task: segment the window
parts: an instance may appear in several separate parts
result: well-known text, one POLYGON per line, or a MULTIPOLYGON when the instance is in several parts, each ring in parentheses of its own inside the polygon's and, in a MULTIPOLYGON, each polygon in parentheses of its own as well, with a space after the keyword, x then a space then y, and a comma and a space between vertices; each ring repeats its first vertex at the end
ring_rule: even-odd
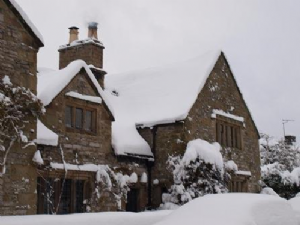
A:
POLYGON ((226 122, 221 120, 217 120, 216 125, 216 139, 219 144, 224 147, 231 147, 235 148, 240 149, 242 148, 241 143, 241 128, 240 126, 235 124, 231 124, 230 122, 226 122))
POLYGON ((79 108, 76 108, 76 118, 75 116, 76 120, 75 119, 76 123, 76 128, 81 129, 82 129, 83 125, 83 109, 79 108))
POLYGON ((86 110, 85 115, 85 130, 90 131, 94 130, 92 128, 92 116, 93 112, 88 110, 86 110))
POLYGON ((80 130, 90 132, 96 132, 96 110, 80 108, 81 107, 66 106, 65 111, 65 126, 68 128, 73 128, 73 130, 80 130))
POLYGON ((0 22, 3 22, 4 20, 4 15, 3 10, 4 9, 0 8, 0 22))
POLYGON ((232 192, 248 192, 248 183, 246 179, 235 179, 233 177, 228 186, 229 191, 232 192))
POLYGON ((73 117, 73 112, 72 107, 68 106, 67 106, 65 110, 65 123, 67 127, 73 127, 72 119, 73 117))
POLYGON ((71 179, 67 179, 64 181, 62 179, 44 178, 38 177, 37 182, 38 207, 38 214, 52 214, 56 213, 56 211, 59 201, 59 208, 57 214, 80 213, 85 211, 84 199, 88 197, 84 192, 84 187, 88 182, 84 180, 71 179), (63 181, 65 185, 62 185, 63 181))

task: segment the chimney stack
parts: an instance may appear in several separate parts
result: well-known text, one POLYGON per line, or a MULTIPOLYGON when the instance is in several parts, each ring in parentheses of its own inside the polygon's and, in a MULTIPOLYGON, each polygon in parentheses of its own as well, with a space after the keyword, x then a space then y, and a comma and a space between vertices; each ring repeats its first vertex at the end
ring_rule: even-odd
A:
POLYGON ((69 44, 73 42, 74 41, 78 40, 78 34, 79 34, 78 30, 79 28, 74 26, 69 28, 70 32, 69 44))
POLYGON ((98 24, 97 22, 90 22, 88 25, 88 38, 94 39, 98 40, 97 30, 98 24))

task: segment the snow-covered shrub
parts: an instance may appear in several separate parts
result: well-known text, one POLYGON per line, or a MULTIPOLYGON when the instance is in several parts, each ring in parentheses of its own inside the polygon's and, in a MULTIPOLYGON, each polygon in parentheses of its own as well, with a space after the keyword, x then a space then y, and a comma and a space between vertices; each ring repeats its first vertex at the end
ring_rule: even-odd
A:
POLYGON ((111 192, 113 195, 117 204, 119 209, 121 209, 121 203, 122 201, 126 202, 127 198, 127 192, 130 190, 128 184, 132 182, 136 175, 134 172, 130 178, 128 175, 123 175, 122 173, 118 172, 117 173, 107 165, 103 165, 96 173, 96 182, 94 194, 95 199, 91 199, 91 201, 96 201, 101 198, 101 195, 105 192, 111 192))
POLYGON ((180 205, 184 204, 195 198, 209 194, 224 193, 228 192, 226 185, 229 176, 225 170, 223 160, 220 152, 221 146, 217 143, 211 144, 201 139, 197 139, 188 143, 186 151, 183 156, 177 156, 169 157, 168 163, 170 172, 172 171, 174 183, 171 187, 168 194, 163 195, 163 203, 169 203, 169 202, 180 205))
POLYGON ((32 144, 26 135, 26 128, 29 123, 32 119, 37 117, 44 112, 44 109, 41 102, 38 99, 30 90, 23 87, 19 87, 12 84, 8 76, 5 76, 0 82, 0 150, 4 152, 1 164, 2 168, 2 173, 5 173, 5 167, 7 156, 14 143, 17 142, 27 143, 28 146, 32 144))
POLYGON ((263 188, 264 187, 269 187, 273 189, 279 196, 289 199, 294 197, 300 190, 300 150, 298 146, 294 145, 290 145, 286 144, 284 140, 278 140, 263 133, 260 141, 261 159, 261 178, 264 184, 263 188))

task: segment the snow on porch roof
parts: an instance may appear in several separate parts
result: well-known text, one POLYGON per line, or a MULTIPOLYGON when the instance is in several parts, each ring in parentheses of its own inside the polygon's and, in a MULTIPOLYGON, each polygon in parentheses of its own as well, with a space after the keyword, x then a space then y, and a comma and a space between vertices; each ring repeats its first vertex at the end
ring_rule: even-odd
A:
POLYGON ((185 62, 166 66, 167 67, 154 68, 121 74, 107 75, 105 81, 105 92, 110 95, 109 99, 113 109, 116 121, 131 121, 139 126, 150 127, 159 124, 171 123, 185 119, 203 87, 216 62, 221 54, 221 50, 209 52, 201 56, 185 62))
POLYGON ((58 135, 48 128, 39 120, 37 120, 37 144, 53 146, 57 146, 58 144, 58 135))
MULTIPOLYGON (((106 101, 106 95, 103 90, 100 86, 94 75, 87 64, 82 60, 77 60, 72 62, 65 68, 58 71, 42 70, 38 75, 37 94, 38 97, 42 102, 45 106, 49 105, 52 101, 71 81, 80 71, 83 67, 84 68, 88 76, 97 90, 100 96, 106 101)), ((108 100, 106 103, 110 110, 111 110, 108 100)))

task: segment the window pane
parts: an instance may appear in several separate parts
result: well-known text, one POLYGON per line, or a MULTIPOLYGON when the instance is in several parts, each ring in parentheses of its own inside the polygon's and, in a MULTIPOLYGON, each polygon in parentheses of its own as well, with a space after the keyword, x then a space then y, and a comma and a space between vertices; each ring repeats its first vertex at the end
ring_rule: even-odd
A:
POLYGON ((69 106, 68 105, 65 109, 65 125, 68 127, 73 127, 72 120, 72 110, 73 108, 69 106))
POLYGON ((75 181, 76 189, 76 198, 75 213, 80 213, 84 212, 84 203, 83 205, 84 197, 83 193, 84 187, 84 181, 82 180, 77 180, 75 181))
POLYGON ((83 109, 77 108, 76 109, 76 124, 75 122, 76 128, 81 129, 82 129, 83 115, 83 109))
POLYGON ((85 113, 85 130, 90 131, 92 131, 92 111, 88 111, 88 109, 85 113))

